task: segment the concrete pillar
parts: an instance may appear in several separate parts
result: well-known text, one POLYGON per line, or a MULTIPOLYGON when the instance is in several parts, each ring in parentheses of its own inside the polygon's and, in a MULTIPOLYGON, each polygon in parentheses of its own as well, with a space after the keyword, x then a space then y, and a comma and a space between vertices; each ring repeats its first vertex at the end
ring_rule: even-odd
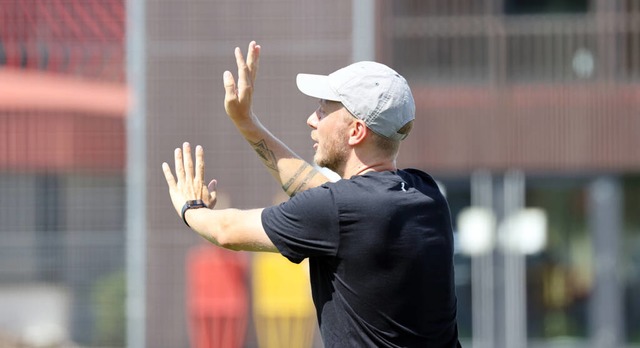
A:
POLYGON ((622 314, 622 304, 623 292, 621 287, 619 254, 620 238, 623 220, 622 213, 622 191, 619 179, 611 176, 604 176, 598 178, 591 183, 588 189, 588 220, 594 251, 594 289, 589 306, 589 323, 592 347, 597 348, 611 348, 622 347, 624 324, 622 314))
MULTIPOLYGON (((471 259, 472 285, 472 340, 473 348, 495 348, 495 300, 494 261, 494 252, 490 250, 487 254, 474 256, 471 259)), ((493 187, 492 176, 490 172, 481 170, 473 173, 471 177, 471 200, 472 206, 493 209, 493 187)))

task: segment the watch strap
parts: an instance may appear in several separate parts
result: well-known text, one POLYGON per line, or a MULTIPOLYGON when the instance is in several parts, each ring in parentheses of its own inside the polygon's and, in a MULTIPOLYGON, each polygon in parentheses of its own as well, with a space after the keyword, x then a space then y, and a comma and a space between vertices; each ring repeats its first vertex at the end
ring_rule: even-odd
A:
POLYGON ((185 214, 187 210, 192 209, 205 208, 207 207, 205 203, 200 199, 196 200, 190 200, 186 201, 181 210, 181 216, 185 224, 189 227, 191 227, 190 226, 186 220, 185 214))

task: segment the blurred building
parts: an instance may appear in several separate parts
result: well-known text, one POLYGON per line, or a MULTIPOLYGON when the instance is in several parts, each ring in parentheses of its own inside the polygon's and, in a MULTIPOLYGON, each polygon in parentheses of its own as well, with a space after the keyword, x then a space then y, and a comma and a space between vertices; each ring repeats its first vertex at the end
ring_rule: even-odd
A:
POLYGON ((380 21, 377 30, 376 58, 392 65, 410 80, 418 105, 417 136, 408 139, 399 162, 433 171, 446 187, 453 214, 470 205, 487 206, 502 220, 517 207, 543 207, 549 220, 546 249, 534 255, 517 257, 498 247, 487 255, 471 258, 457 255, 462 333, 473 337, 474 347, 557 346, 616 347, 637 344, 640 327, 638 293, 639 214, 638 195, 640 156, 636 153, 640 131, 640 33, 637 27, 640 4, 636 1, 561 0, 553 1, 411 1, 377 2, 380 21))
POLYGON ((24 346, 69 346, 73 342, 84 345, 123 345, 125 336, 122 320, 124 309, 125 183, 124 179, 126 95, 124 80, 124 1, 64 1, 2 0, 0 4, 0 337, 12 337, 0 342, 1 347, 24 346))
MULTIPOLYGON (((224 114, 222 72, 236 70, 232 50, 255 38, 263 47, 254 107, 264 124, 304 158, 313 158, 306 120, 317 104, 297 91, 294 75, 301 72, 326 74, 361 58, 385 62, 406 77, 413 89, 418 112, 413 133, 404 143, 398 165, 423 169, 433 174, 446 191, 454 218, 467 206, 481 206, 494 212, 499 222, 523 207, 541 207, 547 215, 547 243, 541 252, 525 256, 496 246, 481 255, 456 254, 460 331, 466 347, 640 347, 640 213, 640 113, 640 2, 633 0, 409 0, 297 1, 249 0, 129 1, 143 6, 143 18, 129 18, 144 39, 140 48, 143 71, 129 71, 143 86, 144 131, 139 138, 145 161, 129 164, 145 176, 144 205, 126 213, 126 174, 125 3, 121 0, 0 0, 0 307, 0 331, 18 332, 20 325, 54 335, 57 331, 26 320, 18 326, 20 306, 9 306, 1 299, 24 298, 53 304, 48 322, 66 323, 61 335, 82 345, 122 345, 124 326, 110 326, 124 315, 113 310, 124 306, 122 276, 125 266, 126 217, 134 213, 144 221, 144 335, 147 347, 187 347, 185 271, 186 252, 199 241, 173 213, 159 164, 172 161, 172 151, 184 141, 205 146, 208 177, 218 179, 220 191, 229 196, 233 207, 250 208, 272 204, 280 189, 224 114)), ((247 346, 258 345, 250 329, 247 346)))

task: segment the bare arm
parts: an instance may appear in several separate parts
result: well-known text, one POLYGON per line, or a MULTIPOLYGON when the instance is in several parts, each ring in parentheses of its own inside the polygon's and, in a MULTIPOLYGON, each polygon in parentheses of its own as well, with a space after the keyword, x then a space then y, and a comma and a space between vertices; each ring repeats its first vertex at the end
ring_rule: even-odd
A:
POLYGON ((194 210, 188 210, 185 217, 191 228, 204 238, 214 244, 228 249, 237 250, 271 252, 279 252, 267 235, 262 225, 261 218, 262 209, 241 210, 235 209, 214 210, 208 209, 196 209, 194 210))
POLYGON ((262 162, 288 195, 292 196, 301 191, 326 183, 329 179, 315 168, 297 155, 263 126, 251 109, 251 100, 258 68, 259 57, 261 48, 253 41, 249 44, 247 61, 245 60, 240 49, 235 48, 235 56, 238 69, 238 78, 237 87, 233 76, 229 71, 225 71, 223 77, 225 89, 225 110, 242 136, 248 141, 262 162))
MULTIPOLYGON (((238 250, 279 252, 267 235, 262 225, 261 214, 263 209, 242 210, 234 209, 215 210, 207 208, 185 210, 185 219, 193 230, 212 243, 228 249, 238 250)), ((174 177, 167 163, 163 163, 162 168, 167 182, 172 203, 179 216, 181 215, 183 205, 190 200, 202 200, 207 203, 208 207, 212 208, 215 203, 215 187, 211 193, 203 186, 204 170, 204 157, 202 147, 198 146, 196 150, 195 169, 192 160, 190 143, 184 143, 182 149, 176 149, 174 154, 176 178, 174 177)))

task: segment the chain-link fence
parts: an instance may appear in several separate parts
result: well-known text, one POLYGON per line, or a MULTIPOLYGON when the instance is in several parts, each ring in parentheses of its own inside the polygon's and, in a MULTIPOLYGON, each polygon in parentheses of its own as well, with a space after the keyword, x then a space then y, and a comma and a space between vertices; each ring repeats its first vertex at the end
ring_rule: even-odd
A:
MULTIPOLYGON (((236 70, 233 49, 257 40, 263 47, 253 107, 263 123, 302 157, 311 160, 313 151, 305 120, 317 104, 296 91, 295 74, 302 72, 326 74, 362 57, 387 63, 408 78, 416 99, 417 117, 412 136, 404 143, 398 166, 419 168, 434 174, 446 190, 454 218, 469 205, 487 205, 502 219, 511 200, 545 209, 548 221, 545 249, 521 259, 521 272, 510 273, 511 262, 497 246, 482 259, 456 253, 459 329, 464 346, 500 348, 514 342, 530 347, 636 347, 640 345, 640 201, 640 160, 635 149, 640 145, 640 2, 633 0, 451 0, 339 1, 187 0, 0 0, 0 346, 121 347, 135 334, 149 347, 184 347, 201 342, 195 337, 224 336, 212 328, 223 312, 234 318, 226 327, 243 347, 268 347, 270 341, 264 331, 272 322, 265 322, 264 308, 273 308, 262 295, 276 290, 260 270, 271 264, 249 254, 217 253, 190 232, 173 212, 160 166, 184 140, 205 146, 207 177, 219 180, 220 205, 252 209, 282 201, 280 189, 227 118, 223 108, 222 72, 236 70), (202 267, 222 267, 220 282, 211 282, 201 272, 202 267), (133 294, 126 279, 139 281, 145 286, 133 294), (210 288, 225 296, 199 300, 210 288), (376 23, 371 30, 355 27, 355 23, 376 23), (137 250, 143 258, 139 264, 131 261, 137 250), (515 190, 519 197, 506 197, 515 190)), ((321 347, 317 332, 279 328, 279 339, 297 337, 306 345, 321 347)), ((295 270, 285 273, 294 290, 306 291, 295 270)), ((304 328, 314 318, 280 315, 304 328)), ((290 295, 301 308, 310 308, 298 296, 290 295)))

